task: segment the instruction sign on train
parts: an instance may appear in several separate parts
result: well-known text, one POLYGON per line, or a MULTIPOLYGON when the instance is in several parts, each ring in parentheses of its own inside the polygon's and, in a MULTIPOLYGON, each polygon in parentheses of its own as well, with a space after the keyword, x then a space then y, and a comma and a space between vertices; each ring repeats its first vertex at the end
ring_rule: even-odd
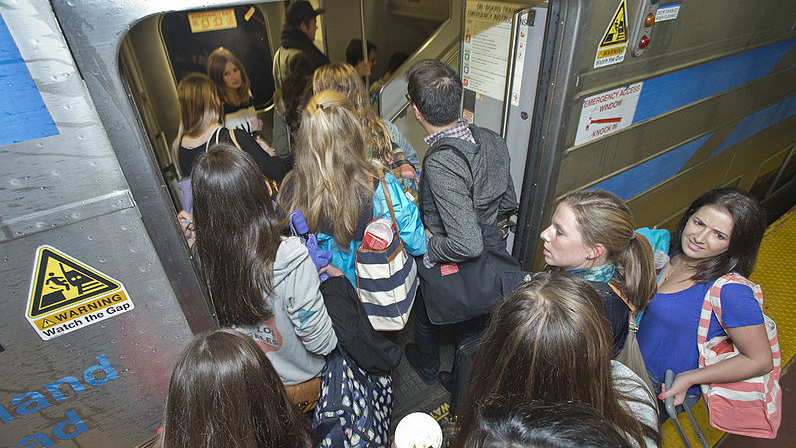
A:
POLYGON ((574 145, 583 144, 595 139, 614 132, 629 126, 633 121, 643 83, 639 82, 628 86, 601 93, 584 99, 574 145))
POLYGON ((84 263, 79 261, 52 247, 44 245, 37 248, 26 311, 26 318, 42 339, 47 340, 62 335, 133 309, 134 305, 121 282, 84 263))
MULTIPOLYGON (((524 5, 491 1, 468 1, 466 5, 463 50, 462 82, 464 87, 479 94, 502 101, 506 87, 506 76, 511 38, 512 20, 515 12, 523 8, 524 5)), ((520 80, 522 75, 522 64, 517 64, 520 80)), ((527 34, 527 25, 521 24, 520 28, 527 34)))
POLYGON ((625 0, 622 0, 616 10, 611 21, 606 29, 598 46, 595 58, 594 68, 597 68, 618 63, 623 61, 628 43, 628 26, 625 0))

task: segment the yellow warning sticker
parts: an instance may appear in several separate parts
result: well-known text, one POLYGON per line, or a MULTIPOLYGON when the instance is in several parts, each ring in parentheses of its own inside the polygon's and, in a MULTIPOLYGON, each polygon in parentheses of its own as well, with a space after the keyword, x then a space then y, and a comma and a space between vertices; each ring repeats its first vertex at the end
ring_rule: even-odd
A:
POLYGON ((67 255, 50 246, 38 247, 35 258, 27 306, 26 318, 44 341, 70 332, 87 325, 130 310, 134 306, 123 285, 118 281, 96 269, 67 255))
POLYGON ((628 39, 628 27, 626 7, 626 0, 621 0, 596 50, 594 68, 597 68, 618 63, 623 61, 626 51, 628 39))

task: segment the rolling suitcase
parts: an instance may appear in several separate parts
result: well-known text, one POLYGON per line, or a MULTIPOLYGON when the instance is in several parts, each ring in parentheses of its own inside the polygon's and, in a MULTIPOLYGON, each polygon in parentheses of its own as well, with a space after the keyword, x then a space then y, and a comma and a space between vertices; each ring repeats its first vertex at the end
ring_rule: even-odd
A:
POLYGON ((457 346, 452 370, 455 388, 452 393, 450 414, 455 415, 462 405, 467 394, 467 390, 470 373, 475 355, 480 344, 482 332, 479 332, 464 339, 461 344, 457 346))
MULTIPOLYGON (((665 408, 668 415, 673 422, 682 441, 684 446, 688 448, 692 448, 692 447, 677 417, 677 413, 674 404, 674 397, 670 397, 665 400, 665 408)), ((703 448, 710 448, 710 447, 705 438, 689 407, 687 406, 683 406, 686 414, 693 428, 698 440, 703 448)), ((670 387, 674 380, 674 372, 671 370, 667 370, 665 377, 665 382, 667 389, 670 387)))

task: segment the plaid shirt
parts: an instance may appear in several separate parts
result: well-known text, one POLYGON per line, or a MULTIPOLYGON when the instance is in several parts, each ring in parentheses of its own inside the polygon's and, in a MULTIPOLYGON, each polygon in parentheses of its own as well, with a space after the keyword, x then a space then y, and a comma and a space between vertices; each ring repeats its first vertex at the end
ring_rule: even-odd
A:
POLYGON ((424 137, 425 142, 430 146, 436 143, 441 137, 448 137, 457 138, 476 144, 469 126, 469 122, 463 118, 458 118, 455 125, 449 128, 444 129, 436 133, 424 137))

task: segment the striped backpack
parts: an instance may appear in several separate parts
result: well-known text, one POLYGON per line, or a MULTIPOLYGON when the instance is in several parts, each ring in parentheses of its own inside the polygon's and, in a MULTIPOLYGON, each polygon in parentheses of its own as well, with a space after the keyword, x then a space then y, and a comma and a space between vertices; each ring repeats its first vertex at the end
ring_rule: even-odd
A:
MULTIPOLYGON (((714 383, 701 385, 704 400, 708 407, 711 425, 720 430, 730 433, 759 438, 775 438, 781 422, 782 399, 779 382, 781 367, 781 357, 775 321, 764 315, 764 322, 773 357, 773 370, 767 374, 742 381, 727 383, 714 383)), ((706 341, 711 312, 715 313, 719 322, 722 323, 720 294, 722 286, 729 283, 743 284, 750 287, 762 309, 763 301, 762 288, 734 272, 718 278, 709 289, 704 300, 700 318, 697 342, 699 353, 699 367, 705 367, 737 355, 739 352, 727 336, 718 336, 706 341)))

